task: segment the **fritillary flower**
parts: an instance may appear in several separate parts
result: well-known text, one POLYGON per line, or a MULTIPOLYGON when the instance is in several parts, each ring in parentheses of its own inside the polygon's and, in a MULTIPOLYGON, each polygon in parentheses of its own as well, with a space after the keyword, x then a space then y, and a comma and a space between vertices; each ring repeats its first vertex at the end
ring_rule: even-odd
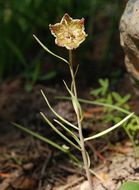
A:
POLYGON ((52 34, 56 39, 55 38, 55 42, 58 46, 65 47, 69 50, 76 49, 85 39, 87 35, 84 30, 84 18, 80 19, 73 19, 66 13, 63 17, 60 23, 57 23, 53 25, 50 24, 49 26, 52 34))

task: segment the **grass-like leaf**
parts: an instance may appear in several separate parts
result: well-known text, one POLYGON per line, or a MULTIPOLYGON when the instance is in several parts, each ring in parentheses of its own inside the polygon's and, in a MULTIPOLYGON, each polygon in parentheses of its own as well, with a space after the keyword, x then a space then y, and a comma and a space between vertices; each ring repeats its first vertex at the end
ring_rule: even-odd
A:
POLYGON ((80 142, 77 136, 70 130, 66 127, 59 121, 55 119, 53 120, 58 124, 66 131, 72 136, 79 145, 80 147, 80 142))
POLYGON ((81 107, 78 100, 72 92, 68 87, 65 81, 63 81, 65 86, 71 97, 72 102, 75 112, 77 113, 79 109, 80 119, 82 120, 83 119, 83 115, 81 107), (77 111, 77 109, 78 109, 78 110, 77 111))
POLYGON ((65 59, 59 56, 48 49, 38 38, 34 35, 33 36, 36 40, 42 47, 42 48, 50 54, 54 56, 55 57, 56 57, 61 60, 67 63, 68 64, 70 63, 65 59))
MULTIPOLYGON (((122 112, 126 114, 128 114, 132 113, 122 108, 112 104, 102 103, 103 102, 89 100, 78 98, 79 102, 86 104, 95 105, 106 107, 111 108, 118 111, 122 112)), ((62 99, 69 100, 70 102, 71 98, 69 97, 62 96, 58 97, 55 98, 59 99, 62 99)))
POLYGON ((88 163, 88 167, 89 169, 91 164, 90 157, 87 151, 86 150, 87 161, 88 163))
POLYGON ((39 139, 51 145, 56 148, 65 153, 67 153, 67 150, 62 147, 56 143, 55 143, 49 139, 45 137, 44 137, 41 135, 35 132, 34 132, 31 130, 16 123, 12 123, 14 126, 22 130, 35 137, 38 139, 39 139))
POLYGON ((48 123, 51 128, 60 136, 66 141, 80 151, 81 151, 80 147, 79 147, 74 143, 70 140, 68 139, 70 138, 68 138, 55 127, 48 119, 42 112, 40 112, 41 116, 42 116, 46 123, 48 123))
POLYGON ((68 121, 62 117, 56 112, 55 111, 51 106, 47 98, 42 90, 41 91, 41 92, 49 108, 53 113, 56 117, 57 117, 62 121, 73 128, 77 130, 78 130, 78 126, 77 128, 76 126, 72 124, 68 121))
POLYGON ((86 141, 94 139, 102 136, 110 132, 115 129, 121 125, 131 117, 134 113, 132 113, 127 116, 125 118, 115 125, 97 134, 90 137, 85 138, 84 141, 86 141))

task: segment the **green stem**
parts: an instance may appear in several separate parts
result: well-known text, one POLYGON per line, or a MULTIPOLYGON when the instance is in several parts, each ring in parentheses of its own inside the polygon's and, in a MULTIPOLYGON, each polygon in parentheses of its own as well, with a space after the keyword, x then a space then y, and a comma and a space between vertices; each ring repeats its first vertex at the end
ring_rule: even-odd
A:
MULTIPOLYGON (((93 190, 93 183, 91 177, 91 175, 89 169, 87 157, 84 141, 84 139, 82 131, 82 125, 81 120, 80 109, 79 111, 78 106, 76 110, 77 111, 75 111, 77 119, 78 126, 79 130, 79 134, 80 142, 81 150, 84 166, 84 167, 86 174, 87 179, 89 183, 89 190, 93 190)), ((72 52, 73 51, 69 50, 69 67, 71 75, 72 81, 71 86, 71 90, 75 97, 78 102, 77 91, 76 86, 75 77, 73 69, 72 58, 72 52)))

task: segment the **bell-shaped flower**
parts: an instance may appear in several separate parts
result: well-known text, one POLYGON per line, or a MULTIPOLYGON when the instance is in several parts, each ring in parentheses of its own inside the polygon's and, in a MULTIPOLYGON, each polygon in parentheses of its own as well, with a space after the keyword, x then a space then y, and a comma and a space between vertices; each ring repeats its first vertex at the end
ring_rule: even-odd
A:
POLYGON ((52 34, 53 35, 56 37, 55 42, 58 46, 65 47, 70 50, 75 49, 84 41, 87 35, 84 30, 84 18, 80 19, 73 19, 66 13, 63 17, 60 23, 57 23, 53 25, 50 24, 49 26, 52 34))

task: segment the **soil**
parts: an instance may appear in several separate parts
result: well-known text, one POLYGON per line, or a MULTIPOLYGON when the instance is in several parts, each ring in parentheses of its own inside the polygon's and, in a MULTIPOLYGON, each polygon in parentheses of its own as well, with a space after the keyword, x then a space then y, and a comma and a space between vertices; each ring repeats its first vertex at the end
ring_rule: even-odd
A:
MULTIPOLYGON (((40 90, 41 88, 45 92, 52 106, 58 113, 71 122, 75 123, 75 116, 71 105, 69 101, 55 99, 54 96, 65 95, 63 90, 60 86, 49 87, 38 85, 34 86, 33 90, 29 93, 24 90, 22 80, 18 79, 4 81, 0 86, 0 190, 87 190, 88 184, 82 169, 73 164, 67 155, 47 144, 33 137, 14 127, 10 122, 16 122, 44 136, 61 145, 66 143, 48 126, 44 123, 39 113, 41 110, 50 120, 54 119, 53 115, 47 107, 41 95, 40 90)), ((86 147, 89 151, 91 158, 91 167, 94 173, 92 176, 95 190, 118 190, 119 186, 125 181, 130 180, 135 181, 139 181, 139 158, 135 157, 135 153, 131 144, 122 128, 116 130, 106 137, 86 143, 86 147)), ((83 132, 85 137, 101 131, 109 126, 99 121, 104 113, 104 109, 97 106, 93 107, 91 106, 83 105, 83 107, 85 118, 83 132), (98 122, 94 122, 94 118, 98 120, 98 122)), ((138 114, 138 106, 139 102, 133 91, 127 78, 124 78, 118 87, 119 91, 124 94, 131 92, 132 96, 132 100, 129 102, 134 112, 138 114), (126 82, 128 85, 121 85, 126 82)), ((83 92, 78 93, 82 97, 90 98, 89 93, 90 89, 87 89, 83 92)), ((77 156, 80 161, 82 156, 73 149, 72 149, 73 154, 77 156)))

